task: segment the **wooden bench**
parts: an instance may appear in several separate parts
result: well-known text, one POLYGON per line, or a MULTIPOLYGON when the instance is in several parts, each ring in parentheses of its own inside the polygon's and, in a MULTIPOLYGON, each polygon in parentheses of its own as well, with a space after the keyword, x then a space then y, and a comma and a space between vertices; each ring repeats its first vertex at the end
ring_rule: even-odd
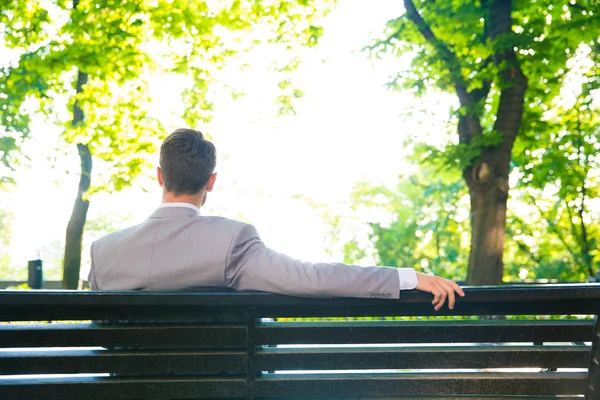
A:
POLYGON ((259 293, 189 293, 21 291, 0 291, 0 321, 55 321, 51 323, 0 324, 0 400, 93 399, 320 398, 513 398, 600 399, 600 330, 596 321, 600 308, 600 284, 564 285, 466 288, 466 297, 457 302, 455 310, 432 311, 431 296, 417 292, 404 292, 400 300, 364 299, 306 299, 259 293), (487 315, 592 315, 596 319, 472 319, 324 321, 281 322, 281 317, 482 316, 487 315), (129 323, 90 323, 90 320, 125 320, 129 323), (265 322, 264 318, 279 318, 277 322, 265 322))

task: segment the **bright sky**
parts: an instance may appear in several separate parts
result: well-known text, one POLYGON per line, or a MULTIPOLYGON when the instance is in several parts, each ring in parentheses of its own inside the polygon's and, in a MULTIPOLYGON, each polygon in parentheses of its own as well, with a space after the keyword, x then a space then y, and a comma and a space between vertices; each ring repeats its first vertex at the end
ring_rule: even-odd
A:
MULTIPOLYGON (((245 89, 247 96, 233 101, 229 95, 218 96, 213 122, 197 128, 212 135, 218 151, 218 178, 216 190, 210 196, 202 214, 239 218, 254 224, 268 246, 295 257, 316 261, 341 260, 341 254, 328 255, 325 246, 326 227, 315 210, 304 201, 296 199, 297 194, 306 196, 319 203, 335 204, 347 199, 354 184, 361 180, 392 183, 406 165, 402 143, 408 134, 423 128, 417 123, 406 122, 400 114, 415 101, 409 93, 388 92, 383 86, 389 76, 405 67, 406 59, 390 58, 373 62, 360 49, 384 27, 385 22, 401 13, 401 2, 388 0, 371 1, 368 7, 359 0, 345 0, 325 20, 325 35, 317 48, 306 52, 303 65, 294 75, 294 84, 305 92, 305 97, 296 105, 297 116, 277 117, 274 101, 278 94, 276 83, 282 77, 274 77, 266 71, 265 55, 259 49, 250 56, 251 69, 242 73, 236 70, 226 71, 224 78, 232 86, 245 89)), ((66 225, 71 211, 78 180, 78 159, 73 147, 56 150, 60 144, 58 128, 36 121, 33 127, 33 140, 27 144, 26 151, 33 156, 32 168, 19 171, 16 189, 8 193, 0 192, 0 204, 7 204, 15 216, 11 253, 13 265, 25 268, 27 260, 35 257, 48 258, 50 243, 61 252, 66 225), (56 170, 51 169, 51 157, 58 157, 56 170)), ((116 194, 98 194, 92 198, 88 221, 103 215, 132 216, 125 226, 143 221, 160 202, 160 188, 151 180, 143 184, 151 191, 145 192, 138 186, 116 194)), ((157 77, 152 80, 155 111, 165 120, 183 108, 178 91, 185 84, 181 80, 157 77)), ((443 130, 448 113, 449 97, 436 106, 439 111, 427 124, 427 131, 443 130)), ((90 237, 85 242, 82 277, 87 277, 90 237)))

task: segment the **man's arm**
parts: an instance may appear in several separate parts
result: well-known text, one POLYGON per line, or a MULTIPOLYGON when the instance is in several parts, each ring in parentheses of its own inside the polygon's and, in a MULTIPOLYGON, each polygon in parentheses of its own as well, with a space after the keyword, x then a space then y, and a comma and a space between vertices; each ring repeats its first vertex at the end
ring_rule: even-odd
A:
POLYGON ((232 241, 226 265, 225 277, 229 287, 238 290, 253 290, 307 297, 350 297, 373 298, 399 298, 400 287, 404 287, 400 281, 402 276, 396 268, 378 267, 364 267, 334 263, 317 263, 303 262, 279 253, 266 247, 260 239, 256 230, 252 225, 244 224, 238 231, 232 241))

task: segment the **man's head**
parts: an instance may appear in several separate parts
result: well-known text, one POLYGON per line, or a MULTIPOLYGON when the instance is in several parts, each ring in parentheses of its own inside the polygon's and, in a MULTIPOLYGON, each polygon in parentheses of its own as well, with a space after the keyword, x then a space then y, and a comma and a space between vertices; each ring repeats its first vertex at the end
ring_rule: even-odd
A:
POLYGON ((201 132, 190 129, 177 129, 166 138, 161 146, 158 173, 159 184, 163 187, 165 192, 175 197, 190 195, 198 195, 201 191, 208 192, 212 190, 216 176, 214 172, 216 165, 216 148, 210 141, 205 140, 201 132))

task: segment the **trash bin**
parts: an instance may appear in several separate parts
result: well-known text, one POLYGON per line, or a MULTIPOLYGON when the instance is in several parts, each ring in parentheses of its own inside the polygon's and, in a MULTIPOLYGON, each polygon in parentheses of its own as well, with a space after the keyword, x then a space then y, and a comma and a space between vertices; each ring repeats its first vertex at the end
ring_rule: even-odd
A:
POLYGON ((42 268, 42 260, 38 259, 36 260, 30 260, 28 263, 28 286, 32 289, 41 289, 43 281, 42 268))

